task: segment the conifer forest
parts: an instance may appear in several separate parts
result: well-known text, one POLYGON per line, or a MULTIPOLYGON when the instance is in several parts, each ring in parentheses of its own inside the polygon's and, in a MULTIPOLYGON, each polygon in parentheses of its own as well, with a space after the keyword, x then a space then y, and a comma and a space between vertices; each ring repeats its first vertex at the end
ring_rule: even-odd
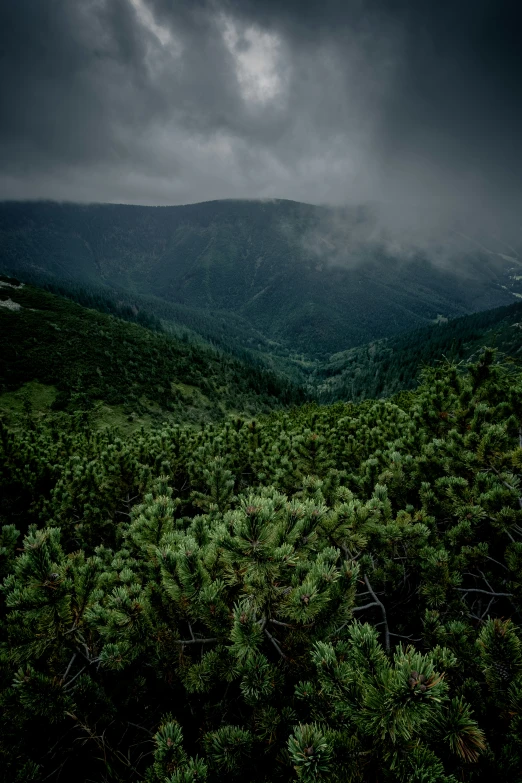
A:
MULTIPOLYGON (((219 781, 379 783, 520 783, 522 771, 522 371, 505 353, 490 347, 477 350, 468 362, 441 356, 422 369, 416 386, 387 397, 322 404, 310 381, 308 391, 243 359, 223 357, 219 350, 166 336, 153 322, 143 325, 91 310, 83 312, 84 345, 75 321, 81 306, 3 277, 3 329, 10 319, 11 338, 2 361, 2 400, 32 380, 56 389, 53 405, 41 411, 27 395, 21 408, 3 409, 0 425, 1 536, 0 545, 0 778, 6 782, 81 781, 101 783, 215 783, 219 781), (99 400, 121 407, 127 428, 99 421, 99 400), (192 408, 176 387, 168 397, 168 379, 190 377, 192 408), (143 424, 144 399, 164 407, 143 424), (43 322, 39 344, 32 324, 39 308, 43 322)), ((407 354, 399 354, 398 366, 408 365, 407 354)))

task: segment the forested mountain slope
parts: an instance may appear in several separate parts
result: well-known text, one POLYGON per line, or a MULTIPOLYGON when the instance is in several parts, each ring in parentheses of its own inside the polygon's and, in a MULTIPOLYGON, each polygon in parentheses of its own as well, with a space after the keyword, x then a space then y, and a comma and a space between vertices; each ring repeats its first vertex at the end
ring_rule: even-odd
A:
MULTIPOLYGON (((9 282, 4 278, 0 283, 0 329, 2 344, 0 351, 0 408, 5 410, 7 400, 13 397, 2 393, 13 392, 29 382, 37 382, 54 389, 53 410, 91 410, 96 401, 118 407, 129 417, 145 415, 160 422, 166 418, 184 423, 221 418, 233 412, 254 415, 275 407, 304 401, 304 394, 285 379, 200 345, 194 345, 134 323, 80 306, 66 299, 32 287, 9 282)), ((138 312, 138 320, 157 328, 155 319, 138 312)), ((120 313, 133 320, 133 311, 120 313)))
MULTIPOLYGON (((170 320, 164 321, 108 294, 108 289, 74 288, 72 295, 85 306, 80 307, 67 299, 30 286, 12 286, 0 280, 0 324, 4 337, 0 360, 0 409, 13 414, 34 403, 38 407, 38 394, 54 410, 88 410, 103 401, 109 421, 160 422, 165 415, 186 423, 218 417, 232 411, 255 414, 278 405, 299 404, 306 395, 327 402, 385 397, 416 387, 421 369, 444 359, 454 361, 468 360, 485 346, 495 347, 516 363, 522 356, 522 303, 465 316, 335 354, 324 362, 309 360, 298 362, 294 357, 270 352, 270 343, 260 343, 258 351, 242 351, 234 340, 230 343, 223 332, 217 342, 243 358, 243 362, 221 350, 214 350, 197 331, 170 320), (48 387, 25 386, 35 381, 48 387), (18 391, 16 397, 4 393, 18 391), (279 372, 266 369, 269 364, 279 372)), ((206 320, 192 324, 202 329, 206 320)))
POLYGON ((0 578, 0 778, 7 783, 79 781, 170 783, 201 782, 300 783, 519 783, 522 766, 522 536, 521 485, 522 375, 487 352, 464 373, 448 363, 426 372, 422 385, 399 400, 301 407, 254 422, 230 422, 191 429, 172 425, 122 438, 112 430, 95 431, 78 416, 35 421, 12 432, 0 425, 0 578))
POLYGON ((288 201, 268 201, 219 201, 175 207, 155 207, 12 202, 0 204, 0 270, 17 275, 32 275, 37 283, 49 279, 108 285, 141 295, 152 295, 196 310, 229 313, 245 319, 251 328, 291 350, 310 352, 317 356, 341 350, 432 322, 440 315, 450 317, 511 302, 509 270, 514 261, 506 256, 478 251, 456 257, 452 263, 437 267, 421 254, 409 258, 387 252, 382 246, 369 242, 359 244, 354 240, 366 215, 360 210, 336 210, 288 201))
POLYGON ((280 343, 270 339, 257 330, 243 317, 234 313, 199 309, 166 301, 156 296, 130 293, 119 288, 113 289, 105 285, 78 283, 68 280, 59 281, 48 277, 45 282, 38 284, 38 275, 24 273, 24 281, 44 290, 66 297, 84 306, 144 325, 155 330, 161 330, 178 338, 207 347, 214 347, 249 363, 274 370, 302 382, 306 375, 299 371, 301 367, 311 367, 315 362, 306 355, 296 354, 280 343))
POLYGON ((417 385, 421 369, 443 359, 457 362, 470 359, 485 346, 495 347, 502 354, 519 364, 522 359, 522 302, 454 319, 448 322, 422 328, 333 355, 328 361, 320 364, 310 377, 309 384, 322 401, 329 402, 341 399, 355 400, 390 396, 401 390, 413 388, 417 385))

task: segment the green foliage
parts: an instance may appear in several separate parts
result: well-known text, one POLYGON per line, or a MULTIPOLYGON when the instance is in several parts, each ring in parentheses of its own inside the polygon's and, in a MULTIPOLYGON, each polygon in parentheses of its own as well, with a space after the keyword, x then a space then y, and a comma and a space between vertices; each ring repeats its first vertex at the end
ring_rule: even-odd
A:
POLYGON ((300 406, 253 421, 238 419, 192 428, 172 424, 123 436, 111 430, 96 431, 84 416, 51 416, 14 429, 0 428, 0 567, 3 579, 0 594, 0 773, 5 781, 62 780, 163 783, 205 781, 376 783, 519 782, 522 765, 522 516, 521 487, 522 375, 487 351, 466 370, 446 362, 425 371, 419 388, 402 400, 300 406))
POLYGON ((331 762, 331 749, 327 740, 321 730, 316 724, 310 725, 300 725, 295 728, 294 733, 289 739, 288 744, 289 753, 294 764, 298 779, 308 783, 321 779, 328 779, 328 775, 332 775, 331 762))
MULTIPOLYGON (((0 307, 0 329, 4 337, 0 361, 0 393, 14 390, 31 381, 55 386, 59 391, 52 408, 72 412, 84 411, 85 418, 93 415, 94 404, 103 402, 111 406, 123 406, 128 417, 145 414, 161 422, 167 419, 183 422, 222 419, 232 411, 253 415, 287 404, 303 402, 305 394, 288 381, 267 370, 249 365, 207 347, 187 343, 172 336, 152 331, 139 322, 130 323, 118 317, 84 308, 64 298, 27 286, 9 287, 7 296, 21 308, 13 311, 0 307)), ((31 406, 27 400, 25 415, 31 421, 31 406)))

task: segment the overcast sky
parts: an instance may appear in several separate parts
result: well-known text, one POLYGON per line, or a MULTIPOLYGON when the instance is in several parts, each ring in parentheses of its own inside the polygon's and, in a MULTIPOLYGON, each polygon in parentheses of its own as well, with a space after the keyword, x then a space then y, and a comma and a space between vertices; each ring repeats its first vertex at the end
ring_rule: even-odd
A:
POLYGON ((0 198, 35 198, 151 204, 175 204, 231 197, 299 199, 307 202, 354 203, 379 200, 385 203, 389 219, 398 223, 454 214, 500 226, 520 223, 522 159, 522 45, 516 0, 223 0, 0 0, 0 198))

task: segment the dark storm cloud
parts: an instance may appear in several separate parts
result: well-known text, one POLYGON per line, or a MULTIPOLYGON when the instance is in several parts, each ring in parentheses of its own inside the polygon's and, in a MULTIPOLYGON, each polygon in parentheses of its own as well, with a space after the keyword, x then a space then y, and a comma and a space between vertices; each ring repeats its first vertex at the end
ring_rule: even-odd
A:
POLYGON ((39 197, 144 203, 176 203, 226 197, 284 197, 304 200, 357 203, 380 200, 383 229, 418 228, 423 237, 454 220, 465 226, 490 224, 498 230, 514 233, 521 201, 522 66, 516 3, 477 0, 432 3, 410 0, 208 0, 0 0, 0 197, 39 197))
MULTIPOLYGON (((363 152, 367 179, 362 172, 361 190, 387 202, 385 211, 391 225, 405 225, 412 221, 408 212, 414 211, 413 221, 430 223, 436 231, 438 216, 442 224, 448 224, 448 214, 461 216, 464 225, 490 224, 514 234, 520 222, 522 163, 522 49, 520 43, 521 15, 517 3, 482 0, 427 2, 372 0, 350 3, 327 0, 306 3, 266 0, 260 5, 246 0, 229 3, 238 13, 285 33, 294 50, 306 50, 323 44, 336 53, 340 62, 349 65, 349 48, 357 48, 364 68, 351 78, 359 82, 361 91, 373 94, 374 101, 363 101, 358 105, 371 133, 371 143, 363 152)), ((352 183, 347 181, 346 200, 352 201, 352 183)))

